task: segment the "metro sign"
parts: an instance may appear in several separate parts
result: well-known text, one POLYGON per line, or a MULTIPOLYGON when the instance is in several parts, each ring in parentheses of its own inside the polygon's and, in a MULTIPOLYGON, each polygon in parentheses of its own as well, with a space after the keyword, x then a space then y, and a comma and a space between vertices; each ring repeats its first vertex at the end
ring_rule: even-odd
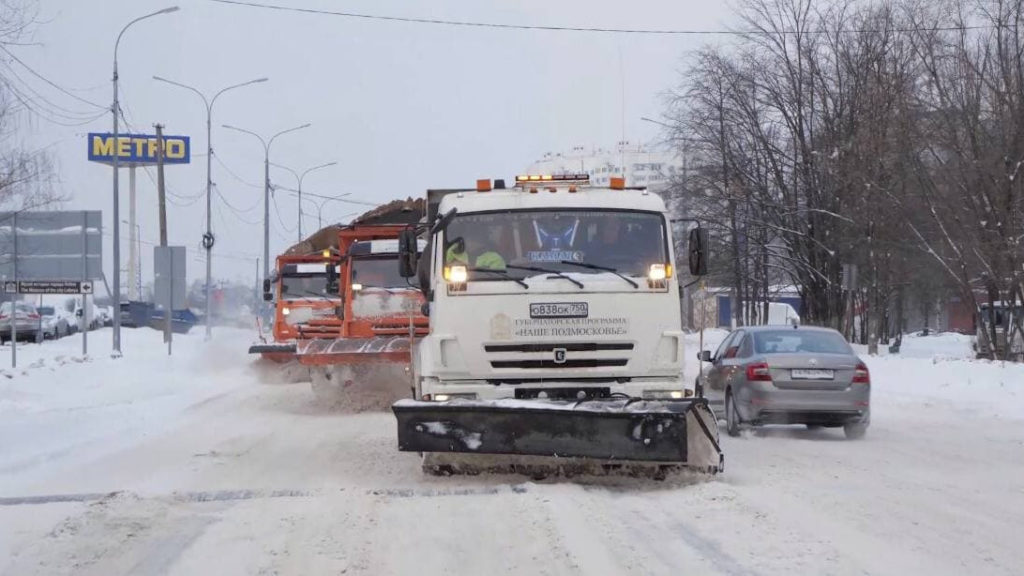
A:
MULTIPOLYGON (((140 166, 157 164, 157 135, 119 134, 116 143, 112 133, 88 133, 88 161, 112 164, 116 153, 119 164, 140 166)), ((174 136, 164 135, 164 164, 190 164, 190 139, 186 136, 174 136)))

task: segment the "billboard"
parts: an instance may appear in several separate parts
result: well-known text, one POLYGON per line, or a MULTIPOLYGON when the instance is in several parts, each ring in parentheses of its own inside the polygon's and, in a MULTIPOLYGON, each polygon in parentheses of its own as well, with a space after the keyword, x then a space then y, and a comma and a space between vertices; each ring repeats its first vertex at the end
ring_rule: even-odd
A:
MULTIPOLYGON (((116 152, 119 164, 126 167, 152 165, 157 164, 157 135, 133 134, 119 134, 116 144, 112 133, 88 133, 88 161, 112 164, 116 152)), ((178 136, 164 135, 164 164, 188 164, 190 160, 190 139, 186 136, 178 136)))
POLYGON ((20 212, 0 212, 0 277, 9 280, 94 280, 102 278, 102 213, 98 211, 24 211, 20 212))

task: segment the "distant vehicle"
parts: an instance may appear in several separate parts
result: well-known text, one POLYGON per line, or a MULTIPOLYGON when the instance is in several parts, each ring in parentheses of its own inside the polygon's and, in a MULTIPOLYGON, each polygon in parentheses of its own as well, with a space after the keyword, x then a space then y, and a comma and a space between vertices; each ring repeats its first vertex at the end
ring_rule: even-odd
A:
MULTIPOLYGON (((768 315, 766 324, 771 325, 791 325, 800 323, 800 316, 790 304, 781 302, 768 302, 768 315)), ((763 313, 763 303, 744 303, 744 310, 748 312, 752 306, 754 311, 759 318, 763 313)), ((754 314, 750 314, 749 317, 754 317, 754 314)))
POLYGON ((43 333, 40 329, 40 314, 34 305, 24 302, 3 302, 0 306, 0 343, 6 343, 12 339, 12 321, 17 340, 22 341, 41 341, 43 333))
POLYGON ((40 318, 40 322, 43 338, 58 339, 70 334, 70 328, 68 319, 61 309, 50 305, 45 305, 37 308, 40 318))
POLYGON ((78 330, 95 330, 103 325, 97 315, 97 308, 93 303, 90 297, 88 300, 84 309, 80 298, 71 300, 77 327, 78 330))
POLYGON ((702 387, 711 404, 723 407, 728 433, 736 437, 743 425, 778 424, 805 424, 809 428, 842 426, 847 437, 852 439, 864 437, 870 420, 870 377, 868 369, 839 332, 830 328, 806 327, 753 326, 737 329, 730 333, 713 355, 707 349, 699 353, 699 359, 712 365, 704 371, 702 387))
POLYGON ((100 326, 105 327, 110 327, 113 323, 113 306, 96 306, 96 315, 100 326))
POLYGON ((1024 334, 1017 328, 1024 311, 1021 305, 1015 302, 998 301, 993 303, 982 303, 976 317, 975 323, 976 327, 975 351, 978 358, 997 359, 1004 359, 1017 362, 1024 360, 1024 334), (993 331, 995 335, 994 347, 992 337, 993 331))

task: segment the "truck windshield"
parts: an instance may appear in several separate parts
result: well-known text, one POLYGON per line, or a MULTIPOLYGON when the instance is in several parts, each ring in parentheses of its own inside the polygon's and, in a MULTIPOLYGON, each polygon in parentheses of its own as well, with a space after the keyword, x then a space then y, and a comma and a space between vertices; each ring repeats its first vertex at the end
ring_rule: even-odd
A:
MULTIPOLYGON (((600 274, 608 272, 597 269, 574 266, 573 262, 616 270, 624 275, 645 276, 651 264, 668 262, 664 217, 660 213, 617 210, 555 210, 545 209, 457 215, 445 230, 445 265, 461 264, 471 268, 503 269, 507 266, 531 266, 578 274, 600 274)), ((509 268, 509 276, 469 272, 472 280, 506 280, 538 274, 531 271, 509 268)))
POLYGON ((352 258, 351 282, 360 284, 365 288, 406 288, 410 286, 400 274, 396 255, 391 255, 383 257, 374 257, 352 258))
POLYGON ((337 297, 337 294, 327 294, 327 280, 326 273, 319 273, 315 274, 286 274, 281 276, 281 299, 301 299, 323 297, 337 297))

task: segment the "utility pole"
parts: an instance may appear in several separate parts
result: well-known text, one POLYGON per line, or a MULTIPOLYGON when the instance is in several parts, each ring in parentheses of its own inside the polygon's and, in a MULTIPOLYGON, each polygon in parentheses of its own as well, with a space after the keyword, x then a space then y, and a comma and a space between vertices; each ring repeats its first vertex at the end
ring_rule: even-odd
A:
MULTIPOLYGON (((157 139, 157 177, 159 210, 160 247, 167 248, 166 197, 164 178, 164 154, 163 125, 155 124, 157 139)), ((173 297, 169 296, 164 312, 165 317, 164 342, 168 344, 168 354, 170 354, 171 338, 171 319, 173 304, 173 297)), ((173 289, 173 274, 167 280, 169 295, 173 289)), ((171 268, 173 271, 173 256, 168 252, 171 268)))
POLYGON ((166 194, 164 180, 164 154, 163 125, 157 124, 155 125, 157 141, 157 177, 159 212, 159 224, 160 246, 167 247, 166 194))

